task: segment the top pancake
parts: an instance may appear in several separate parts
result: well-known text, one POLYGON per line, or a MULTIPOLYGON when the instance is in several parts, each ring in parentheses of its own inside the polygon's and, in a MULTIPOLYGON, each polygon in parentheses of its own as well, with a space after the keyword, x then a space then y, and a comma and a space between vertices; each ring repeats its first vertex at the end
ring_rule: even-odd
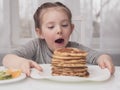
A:
POLYGON ((72 48, 68 47, 70 48, 61 48, 54 51, 54 55, 61 56, 67 56, 78 57, 82 57, 80 56, 84 57, 88 55, 87 54, 86 52, 76 48, 72 48))

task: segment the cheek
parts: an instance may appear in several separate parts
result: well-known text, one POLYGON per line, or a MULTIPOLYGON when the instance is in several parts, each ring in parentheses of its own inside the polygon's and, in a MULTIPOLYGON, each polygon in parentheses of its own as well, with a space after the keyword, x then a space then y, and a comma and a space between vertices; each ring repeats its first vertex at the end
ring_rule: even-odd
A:
POLYGON ((50 42, 51 41, 54 39, 54 34, 49 32, 48 33, 44 33, 44 38, 45 40, 50 42))
POLYGON ((73 31, 67 30, 69 31, 65 31, 64 34, 65 37, 70 37, 70 36, 72 32, 73 31))

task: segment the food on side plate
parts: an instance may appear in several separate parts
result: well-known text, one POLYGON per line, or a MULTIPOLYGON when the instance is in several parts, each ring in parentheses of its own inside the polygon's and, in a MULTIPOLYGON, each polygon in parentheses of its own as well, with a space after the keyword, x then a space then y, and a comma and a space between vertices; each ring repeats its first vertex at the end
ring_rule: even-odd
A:
POLYGON ((2 80, 11 79, 12 77, 12 75, 8 74, 4 71, 0 71, 0 80, 2 80))
POLYGON ((72 48, 68 47, 70 48, 62 48, 55 50, 53 56, 52 61, 51 65, 52 63, 52 75, 55 76, 73 76, 88 77, 89 75, 88 68, 86 64, 86 59, 87 53, 85 51, 77 49, 78 48, 72 48))
POLYGON ((1 70, 0 73, 0 80, 5 80, 19 77, 21 74, 21 70, 9 69, 5 69, 7 70, 1 70))

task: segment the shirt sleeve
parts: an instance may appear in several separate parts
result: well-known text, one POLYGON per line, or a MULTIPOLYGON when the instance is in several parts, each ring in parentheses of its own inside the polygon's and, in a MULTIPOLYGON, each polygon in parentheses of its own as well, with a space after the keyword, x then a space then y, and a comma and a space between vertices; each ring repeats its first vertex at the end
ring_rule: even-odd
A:
POLYGON ((78 43, 73 42, 71 45, 73 47, 83 50, 87 52, 87 63, 92 64, 97 64, 97 61, 98 57, 104 54, 108 54, 100 51, 94 50, 83 45, 78 43))
POLYGON ((37 44, 35 40, 32 40, 30 41, 24 45, 21 46, 15 49, 10 52, 11 54, 15 54, 16 55, 24 58, 31 59, 34 57, 36 52, 36 48, 34 47, 37 47, 37 44))

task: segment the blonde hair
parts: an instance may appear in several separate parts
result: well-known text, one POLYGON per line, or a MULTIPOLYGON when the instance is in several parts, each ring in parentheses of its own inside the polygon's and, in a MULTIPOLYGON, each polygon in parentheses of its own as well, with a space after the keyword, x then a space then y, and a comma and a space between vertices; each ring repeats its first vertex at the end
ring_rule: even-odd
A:
POLYGON ((38 8, 35 13, 34 16, 35 28, 40 28, 41 27, 40 18, 42 15, 43 10, 45 10, 49 8, 58 7, 62 8, 66 13, 71 23, 71 21, 72 15, 70 10, 68 9, 70 8, 68 8, 63 4, 59 2, 53 2, 55 3, 49 2, 47 2, 43 4, 39 7, 38 8))

